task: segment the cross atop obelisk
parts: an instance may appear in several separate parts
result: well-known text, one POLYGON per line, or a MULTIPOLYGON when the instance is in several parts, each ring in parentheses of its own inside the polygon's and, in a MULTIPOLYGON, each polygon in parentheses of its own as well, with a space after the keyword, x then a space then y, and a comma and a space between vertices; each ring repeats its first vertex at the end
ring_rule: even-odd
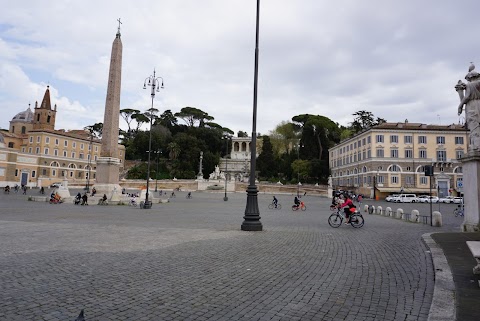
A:
POLYGON ((117 20, 119 24, 118 27, 117 35, 120 35, 120 29, 122 22, 121 23, 120 18, 117 19, 117 20))

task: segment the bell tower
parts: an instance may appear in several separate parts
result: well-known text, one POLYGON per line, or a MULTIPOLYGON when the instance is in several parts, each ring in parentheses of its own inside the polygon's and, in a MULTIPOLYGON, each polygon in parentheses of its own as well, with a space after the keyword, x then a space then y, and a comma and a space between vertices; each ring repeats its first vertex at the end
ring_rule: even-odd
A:
POLYGON ((48 85, 40 106, 38 106, 38 102, 35 103, 33 125, 33 130, 54 130, 57 108, 56 104, 52 110, 51 106, 49 86, 48 85))

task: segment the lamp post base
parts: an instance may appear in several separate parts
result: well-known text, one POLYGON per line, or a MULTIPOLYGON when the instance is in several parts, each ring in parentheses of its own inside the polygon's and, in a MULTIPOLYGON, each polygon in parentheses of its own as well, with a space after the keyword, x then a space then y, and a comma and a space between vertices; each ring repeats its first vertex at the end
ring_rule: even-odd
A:
POLYGON ((260 218, 258 204, 258 196, 257 198, 258 192, 257 188, 254 184, 253 186, 249 185, 247 189, 247 201, 244 219, 244 221, 241 226, 241 230, 246 231, 262 231, 263 229, 262 223, 260 222, 260 218))
POLYGON ((228 197, 226 196, 224 196, 223 200, 226 201, 228 201, 228 197))

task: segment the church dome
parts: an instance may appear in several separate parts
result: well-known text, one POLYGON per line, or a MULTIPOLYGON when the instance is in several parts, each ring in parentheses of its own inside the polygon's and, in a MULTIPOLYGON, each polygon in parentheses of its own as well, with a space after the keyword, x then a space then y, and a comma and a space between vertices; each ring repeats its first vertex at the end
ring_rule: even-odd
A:
POLYGON ((29 106, 28 109, 15 115, 11 121, 14 122, 26 122, 28 123, 33 121, 34 115, 29 106))

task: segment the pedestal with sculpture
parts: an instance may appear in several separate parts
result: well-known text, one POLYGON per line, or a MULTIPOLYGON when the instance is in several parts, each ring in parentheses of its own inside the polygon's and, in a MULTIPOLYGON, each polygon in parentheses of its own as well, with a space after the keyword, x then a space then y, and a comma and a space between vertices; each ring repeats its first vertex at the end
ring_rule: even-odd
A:
POLYGON ((461 226, 461 229, 466 232, 473 232, 480 231, 480 195, 478 189, 480 185, 480 74, 476 72, 474 64, 472 63, 465 78, 468 83, 463 83, 460 79, 455 87, 460 99, 460 103, 458 107, 458 116, 465 110, 466 125, 469 133, 468 138, 468 148, 466 156, 461 159, 463 170, 464 202, 465 206, 464 217, 464 221, 461 226))

